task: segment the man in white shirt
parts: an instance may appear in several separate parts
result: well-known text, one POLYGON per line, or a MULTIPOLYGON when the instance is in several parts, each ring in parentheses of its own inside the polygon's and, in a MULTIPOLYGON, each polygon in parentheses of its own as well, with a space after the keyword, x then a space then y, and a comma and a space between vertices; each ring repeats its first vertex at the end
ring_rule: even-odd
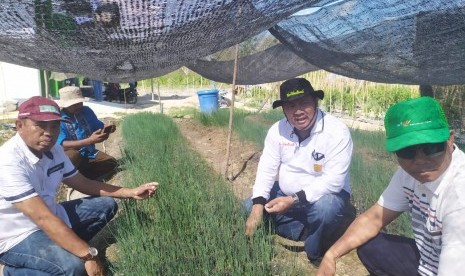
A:
POLYGON ((281 105, 286 118, 279 121, 270 128, 266 137, 263 152, 259 163, 252 197, 245 202, 246 209, 250 213, 246 223, 246 234, 252 237, 258 225, 262 223, 264 211, 269 214, 276 227, 277 234, 286 238, 297 241, 305 241, 305 248, 308 258, 312 261, 317 261, 346 228, 353 218, 343 216, 350 207, 349 201, 350 197, 349 169, 353 146, 351 136, 347 126, 334 117, 318 109, 318 100, 323 99, 324 93, 320 90, 315 91, 308 80, 300 77, 284 81, 280 87, 280 100, 273 102, 273 109, 281 105), (274 181, 279 173, 279 182, 274 181))
POLYGON ((110 221, 116 213, 117 205, 112 197, 123 198, 144 199, 153 195, 157 187, 157 182, 147 183, 133 189, 119 187, 86 178, 78 172, 64 152, 61 146, 55 144, 60 130, 60 121, 68 121, 61 118, 59 108, 55 102, 43 97, 35 96, 20 105, 18 117, 16 121, 17 134, 0 147, 0 265, 5 275, 86 275, 102 275, 103 271, 98 255, 98 250, 89 246, 88 241, 110 221), (78 191, 95 196, 61 203, 56 202, 56 194, 62 182, 78 191))
POLYGON ((396 154, 399 167, 376 204, 359 216, 350 226, 346 232, 327 252, 321 263, 318 275, 335 275, 336 259, 357 248, 360 259, 371 275, 462 275, 465 270, 465 234, 465 154, 454 143, 454 131, 450 130, 444 112, 437 101, 429 97, 421 97, 401 102, 390 107, 385 114, 386 142, 386 149, 396 154), (379 232, 388 224, 405 211, 410 213, 414 239, 379 232))

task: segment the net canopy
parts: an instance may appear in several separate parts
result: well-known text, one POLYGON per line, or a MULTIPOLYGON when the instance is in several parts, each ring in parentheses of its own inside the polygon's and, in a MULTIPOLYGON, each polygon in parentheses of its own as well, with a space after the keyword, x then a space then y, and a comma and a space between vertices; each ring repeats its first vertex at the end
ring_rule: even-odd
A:
POLYGON ((322 69, 352 78, 391 83, 445 85, 465 83, 465 0, 351 0, 332 1, 326 0, 182 0, 177 1, 161 0, 33 0, 29 1, 3 0, 0 4, 0 61, 51 71, 77 74, 104 81, 125 82, 160 76, 185 66, 214 81, 232 83, 235 45, 239 44, 237 84, 256 84, 282 80, 315 70, 322 69))

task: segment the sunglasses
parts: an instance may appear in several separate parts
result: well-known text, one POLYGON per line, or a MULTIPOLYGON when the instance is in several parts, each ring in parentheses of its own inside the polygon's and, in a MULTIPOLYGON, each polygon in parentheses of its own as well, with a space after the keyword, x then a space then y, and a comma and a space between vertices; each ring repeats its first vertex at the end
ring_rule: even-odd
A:
POLYGON ((446 145, 446 142, 441 142, 439 143, 428 143, 415 145, 404 148, 395 152, 398 158, 411 160, 415 158, 419 149, 423 152, 425 156, 430 157, 435 157, 440 155, 444 153, 446 145))

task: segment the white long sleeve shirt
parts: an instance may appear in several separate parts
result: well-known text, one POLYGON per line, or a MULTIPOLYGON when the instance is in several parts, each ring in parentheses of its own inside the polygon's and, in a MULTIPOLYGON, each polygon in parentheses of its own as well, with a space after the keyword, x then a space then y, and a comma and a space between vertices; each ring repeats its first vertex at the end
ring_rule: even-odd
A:
POLYGON ((264 197, 267 201, 270 195, 270 191, 274 183, 279 169, 279 184, 281 190, 286 196, 304 190, 308 202, 314 202, 324 195, 331 193, 338 193, 343 189, 350 193, 350 178, 349 169, 353 147, 351 136, 348 127, 333 116, 318 110, 317 120, 308 138, 299 143, 299 138, 293 131, 292 127, 285 118, 274 124, 269 130, 266 137, 264 148, 258 167, 252 198, 264 197))

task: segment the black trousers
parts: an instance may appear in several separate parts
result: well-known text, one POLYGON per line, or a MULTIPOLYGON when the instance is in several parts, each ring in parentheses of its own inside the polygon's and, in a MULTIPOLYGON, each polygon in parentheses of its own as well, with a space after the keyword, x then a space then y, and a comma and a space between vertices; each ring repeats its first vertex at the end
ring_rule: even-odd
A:
POLYGON ((386 275, 393 276, 413 276, 418 275, 418 271, 420 256, 419 251, 416 245, 415 240, 410 238, 383 233, 379 233, 377 236, 359 248, 357 251, 359 258, 371 275, 375 275, 382 276, 386 275))

